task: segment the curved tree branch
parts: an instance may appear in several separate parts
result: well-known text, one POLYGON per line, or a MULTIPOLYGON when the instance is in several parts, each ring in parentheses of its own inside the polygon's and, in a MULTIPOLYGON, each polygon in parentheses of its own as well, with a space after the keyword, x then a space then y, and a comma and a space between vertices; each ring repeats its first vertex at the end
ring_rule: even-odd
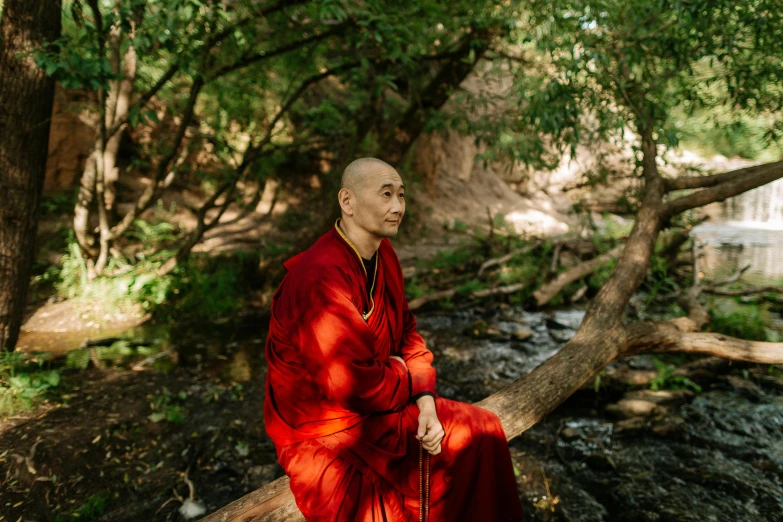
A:
POLYGON ((749 169, 743 169, 744 174, 736 177, 731 177, 729 180, 668 202, 664 206, 663 213, 665 217, 670 217, 685 211, 729 198, 779 179, 783 177, 783 161, 779 161, 749 169))

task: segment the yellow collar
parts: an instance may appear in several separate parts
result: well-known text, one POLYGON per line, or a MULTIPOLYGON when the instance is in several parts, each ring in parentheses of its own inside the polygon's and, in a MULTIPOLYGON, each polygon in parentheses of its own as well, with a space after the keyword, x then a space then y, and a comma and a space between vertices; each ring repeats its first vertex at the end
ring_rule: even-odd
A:
MULTIPOLYGON (((369 277, 362 258, 357 248, 344 233, 339 225, 342 218, 338 218, 335 223, 334 227, 340 236, 355 253, 361 267, 364 272, 366 277, 369 277)), ((373 297, 375 284, 377 277, 377 273, 379 261, 379 258, 376 258, 372 283, 370 293, 370 300, 371 306, 370 310, 362 314, 363 319, 366 321, 374 310, 374 302, 373 297)), ((376 253, 376 255, 380 255, 376 253)))

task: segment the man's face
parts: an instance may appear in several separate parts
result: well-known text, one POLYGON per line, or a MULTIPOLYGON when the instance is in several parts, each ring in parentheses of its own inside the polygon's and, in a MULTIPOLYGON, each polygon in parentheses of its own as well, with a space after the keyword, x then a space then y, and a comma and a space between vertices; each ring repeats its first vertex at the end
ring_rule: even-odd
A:
POLYGON ((380 169, 379 171, 369 174, 362 185, 357 189, 354 211, 354 221, 365 230, 379 237, 394 237, 397 233, 405 211, 404 186, 398 173, 392 169, 380 169))

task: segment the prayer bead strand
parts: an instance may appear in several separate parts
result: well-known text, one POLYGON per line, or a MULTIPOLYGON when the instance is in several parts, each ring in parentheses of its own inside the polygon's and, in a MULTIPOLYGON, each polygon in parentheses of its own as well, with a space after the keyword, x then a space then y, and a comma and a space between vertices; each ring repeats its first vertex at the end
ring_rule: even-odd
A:
POLYGON ((430 478, 430 456, 427 452, 426 459, 426 472, 424 468, 424 463, 423 446, 420 440, 419 455, 419 490, 420 494, 419 505, 419 518, 420 522, 426 522, 429 518, 429 506, 430 490, 429 486, 430 478))

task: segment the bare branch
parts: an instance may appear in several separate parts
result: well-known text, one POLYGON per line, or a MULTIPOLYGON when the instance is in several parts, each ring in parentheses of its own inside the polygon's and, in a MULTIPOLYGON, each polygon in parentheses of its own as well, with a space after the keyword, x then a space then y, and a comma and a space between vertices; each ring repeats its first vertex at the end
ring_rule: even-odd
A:
POLYGON ((778 293, 783 295, 783 287, 779 286, 764 286, 760 287, 755 287, 740 289, 705 288, 703 292, 715 295, 736 297, 737 296, 744 296, 765 293, 778 293))
MULTIPOLYGON (((475 299, 497 295, 504 295, 520 291, 525 287, 525 283, 519 283, 510 285, 478 290, 468 293, 464 298, 471 299, 475 299)), ((422 296, 412 300, 408 303, 410 310, 415 310, 430 302, 450 298, 457 294, 457 289, 449 289, 422 296)))
POLYGON ((543 285, 532 294, 538 307, 544 306, 562 290, 565 286, 590 274, 610 261, 619 257, 623 250, 623 246, 619 246, 611 250, 586 262, 579 264, 560 274, 553 280, 543 285))
POLYGON ((161 159, 156 170, 156 174, 137 201, 133 209, 128 212, 119 223, 111 229, 111 239, 114 240, 123 234, 137 217, 151 205, 165 176, 171 162, 175 157, 194 114, 196 100, 204 84, 203 77, 197 77, 191 86, 188 101, 173 141, 172 147, 168 154, 161 159))
POLYGON ((526 246, 522 248, 514 250, 500 257, 490 259, 484 262, 479 269, 477 275, 481 277, 486 270, 492 267, 505 264, 516 256, 523 255, 528 253, 539 246, 540 242, 536 242, 535 244, 526 246))
POLYGON ((713 175, 701 176, 689 176, 674 178, 669 178, 664 180, 666 191, 672 191, 690 189, 705 188, 714 186, 737 178, 749 174, 753 174, 768 168, 769 164, 765 164, 713 175))
POLYGON ((670 217, 685 211, 729 198, 779 179, 783 176, 783 160, 762 166, 742 176, 729 180, 669 202, 664 205, 662 216, 670 217))
POLYGON ((277 56, 304 46, 308 44, 321 41, 344 31, 346 25, 342 25, 334 29, 283 45, 277 48, 268 51, 264 51, 243 57, 231 65, 227 65, 219 69, 210 75, 210 79, 216 79, 226 75, 237 70, 270 58, 277 56))

